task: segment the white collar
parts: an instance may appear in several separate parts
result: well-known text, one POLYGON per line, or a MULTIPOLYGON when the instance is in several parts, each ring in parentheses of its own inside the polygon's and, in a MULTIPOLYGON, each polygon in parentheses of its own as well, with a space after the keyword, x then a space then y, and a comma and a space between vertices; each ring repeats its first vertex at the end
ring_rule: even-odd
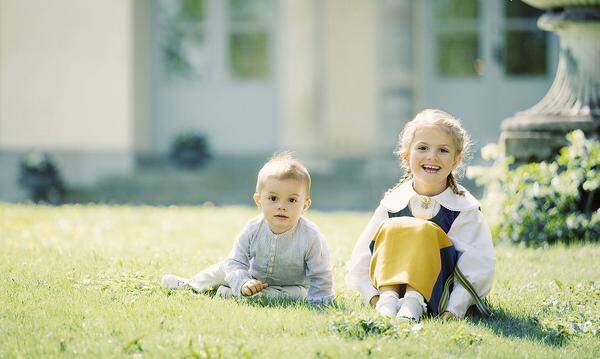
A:
MULTIPOLYGON (((441 193, 430 198, 438 202, 445 208, 455 211, 464 211, 481 207, 479 201, 468 192, 465 188, 460 185, 458 185, 459 190, 465 191, 463 196, 455 194, 449 187, 441 193)), ((422 195, 420 195, 414 191, 412 184, 412 180, 409 180, 388 191, 380 203, 387 211, 394 212, 400 211, 407 206, 411 198, 422 195)))

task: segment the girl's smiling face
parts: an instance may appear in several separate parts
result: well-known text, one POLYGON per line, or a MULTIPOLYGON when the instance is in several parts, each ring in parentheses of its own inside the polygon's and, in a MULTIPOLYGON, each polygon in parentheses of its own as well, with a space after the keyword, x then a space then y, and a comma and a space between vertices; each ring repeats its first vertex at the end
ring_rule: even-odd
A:
POLYGON ((456 167, 460 159, 452 136, 439 126, 433 125, 425 125, 418 127, 415 131, 414 136, 408 152, 403 155, 403 159, 408 165, 413 177, 413 188, 418 194, 431 196, 436 195, 444 191, 447 187, 447 177, 456 167))

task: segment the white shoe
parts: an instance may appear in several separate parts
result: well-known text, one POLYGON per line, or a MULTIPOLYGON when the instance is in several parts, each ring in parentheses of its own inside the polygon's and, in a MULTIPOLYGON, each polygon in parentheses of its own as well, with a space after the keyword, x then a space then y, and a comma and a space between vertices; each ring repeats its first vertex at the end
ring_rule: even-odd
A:
POLYGON ((412 296, 406 296, 398 301, 400 306, 396 316, 397 319, 413 321, 419 321, 424 312, 424 301, 422 304, 419 299, 412 296))
POLYGON ((162 278, 162 285, 164 288, 173 289, 179 289, 186 286, 189 286, 189 284, 185 278, 180 277, 170 274, 165 274, 162 278))
POLYGON ((387 298, 381 298, 377 303, 375 307, 378 313, 385 317, 394 318, 397 314, 399 306, 399 301, 397 298, 389 297, 387 298))

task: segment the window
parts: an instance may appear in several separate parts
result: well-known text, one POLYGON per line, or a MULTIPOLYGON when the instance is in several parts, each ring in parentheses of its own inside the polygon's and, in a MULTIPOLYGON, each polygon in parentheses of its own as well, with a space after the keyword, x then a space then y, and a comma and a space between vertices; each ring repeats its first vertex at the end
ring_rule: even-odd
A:
POLYGON ((164 73, 169 77, 201 77, 206 74, 208 62, 208 52, 205 26, 206 22, 206 0, 160 0, 157 1, 161 56, 163 57, 162 63, 164 67, 164 73))
POLYGON ((504 53, 500 54, 505 74, 514 76, 527 75, 546 75, 548 66, 547 45, 547 34, 537 28, 536 22, 542 11, 534 8, 520 1, 513 1, 509 2, 504 2, 505 22, 504 37, 504 53))
POLYGON ((270 28, 272 23, 273 9, 273 4, 271 0, 229 0, 228 15, 228 56, 229 70, 232 77, 236 79, 256 79, 265 78, 270 75, 271 58, 270 43, 271 45, 270 28))
POLYGON ((480 5, 478 0, 436 0, 432 2, 433 7, 435 30, 435 43, 437 51, 436 58, 436 69, 439 76, 444 77, 468 77, 481 75, 480 64, 479 29, 480 5))

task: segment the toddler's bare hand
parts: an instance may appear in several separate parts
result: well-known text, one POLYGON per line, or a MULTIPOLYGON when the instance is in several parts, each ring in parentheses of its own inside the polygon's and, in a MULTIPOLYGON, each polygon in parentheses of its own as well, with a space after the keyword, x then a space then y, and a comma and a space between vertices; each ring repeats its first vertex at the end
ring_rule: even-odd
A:
POLYGON ((268 284, 256 279, 252 279, 243 284, 241 291, 242 295, 246 296, 250 296, 255 294, 259 292, 268 287, 268 284))

